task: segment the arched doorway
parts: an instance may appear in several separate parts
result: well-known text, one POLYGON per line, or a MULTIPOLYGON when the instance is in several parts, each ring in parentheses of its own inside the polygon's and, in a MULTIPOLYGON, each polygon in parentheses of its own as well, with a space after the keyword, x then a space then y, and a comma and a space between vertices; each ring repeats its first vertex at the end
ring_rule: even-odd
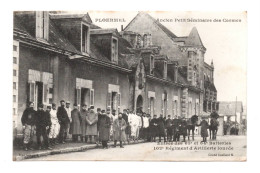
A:
POLYGON ((140 94, 137 98, 136 107, 136 111, 137 113, 141 113, 143 109, 143 98, 140 94))

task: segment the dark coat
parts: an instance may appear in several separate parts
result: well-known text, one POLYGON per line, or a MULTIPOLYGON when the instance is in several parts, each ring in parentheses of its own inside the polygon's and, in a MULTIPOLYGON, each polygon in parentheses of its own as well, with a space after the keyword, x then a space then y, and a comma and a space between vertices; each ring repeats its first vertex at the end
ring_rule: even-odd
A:
POLYGON ((35 115, 36 111, 32 108, 26 108, 24 112, 23 113, 21 120, 22 124, 23 125, 27 124, 28 125, 35 125, 35 115))
POLYGON ((150 127, 149 125, 150 129, 150 133, 151 137, 156 137, 158 134, 158 119, 157 118, 153 118, 150 122, 150 127))
POLYGON ((206 120, 202 120, 200 124, 198 125, 201 126, 201 137, 208 137, 208 130, 207 130, 209 127, 209 125, 207 121, 206 120))
POLYGON ((86 134, 86 129, 87 123, 86 119, 88 114, 88 112, 89 111, 85 110, 82 109, 80 113, 81 119, 81 132, 82 136, 85 136, 86 134))
POLYGON ((102 141, 107 141, 109 140, 110 132, 110 118, 105 114, 101 114, 100 118, 99 129, 99 139, 102 141))
POLYGON ((167 130, 168 128, 172 128, 172 120, 171 119, 167 119, 166 122, 166 126, 167 130))
POLYGON ((101 113, 97 113, 98 117, 97 125, 97 129, 99 132, 99 125, 100 127, 99 123, 100 125, 101 113))
POLYGON ((113 134, 114 140, 120 141, 124 141, 126 140, 126 136, 125 131, 127 125, 126 124, 125 120, 122 117, 121 119, 117 118, 113 123, 113 134))
POLYGON ((160 117, 159 119, 158 117, 158 135, 163 135, 161 136, 165 135, 165 120, 164 119, 160 117))
POLYGON ((96 114, 92 109, 88 114, 86 118, 87 124, 86 136, 87 135, 97 135, 97 126, 98 118, 98 114, 96 114))
POLYGON ((35 115, 35 119, 36 127, 44 127, 44 128, 48 126, 51 126, 50 113, 48 112, 43 111, 45 110, 39 110, 37 111, 36 111, 35 115))
POLYGON ((180 134, 186 136, 187 136, 187 128, 188 126, 186 121, 184 120, 182 120, 180 128, 180 134))
POLYGON ((80 111, 77 109, 73 109, 71 112, 71 116, 72 120, 70 128, 70 134, 75 135, 80 135, 82 133, 81 130, 81 120, 80 111))
POLYGON ((70 122, 67 112, 65 108, 66 107, 58 107, 57 112, 57 117, 60 123, 60 124, 64 125, 68 125, 70 122))

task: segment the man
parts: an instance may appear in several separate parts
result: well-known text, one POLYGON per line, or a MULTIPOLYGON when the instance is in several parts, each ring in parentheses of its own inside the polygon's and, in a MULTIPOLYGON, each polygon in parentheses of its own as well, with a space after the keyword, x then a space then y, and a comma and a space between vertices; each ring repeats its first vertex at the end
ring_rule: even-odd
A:
POLYGON ((125 131, 126 126, 127 126, 125 121, 122 117, 122 113, 120 113, 119 112, 118 117, 113 123, 113 127, 114 139, 114 147, 116 147, 117 141, 120 141, 120 148, 124 148, 122 142, 126 140, 126 136, 125 131))
POLYGON ((89 138, 89 143, 92 143, 92 135, 94 138, 94 140, 98 146, 97 135, 97 128, 98 116, 99 115, 94 112, 94 106, 91 106, 90 108, 90 112, 88 114, 86 118, 87 124, 87 129, 86 133, 88 140, 89 138))
POLYGON ((168 117, 166 121, 167 136, 167 141, 169 141, 169 143, 172 139, 172 122, 171 117, 169 114, 168 117))
MULTIPOLYGON (((37 111, 36 112, 35 116, 36 128, 36 132, 38 148, 40 151, 41 147, 41 136, 43 137, 44 147, 51 150, 53 148, 49 147, 48 137, 47 134, 47 130, 48 130, 51 124, 50 118, 48 113, 43 110, 43 106, 44 105, 40 104, 37 111)), ((49 105, 47 108, 50 113, 51 108, 49 105)))
POLYGON ((105 110, 102 110, 101 112, 99 124, 99 138, 101 142, 102 140, 102 145, 103 149, 108 149, 108 147, 107 143, 109 139, 110 133, 110 125, 111 127, 110 119, 106 113, 105 114, 105 110))
POLYGON ((150 121, 150 129, 151 141, 154 142, 156 141, 156 138, 158 134, 158 122, 157 115, 154 115, 153 119, 150 121))
POLYGON ((147 114, 148 124, 147 133, 146 131, 147 136, 147 140, 148 142, 152 142, 151 135, 151 129, 150 131, 151 127, 151 115, 149 114, 147 114))
POLYGON ((100 143, 99 134, 99 126, 101 115, 101 108, 97 108, 98 121, 97 122, 97 130, 98 134, 97 139, 98 137, 98 143, 100 143))
POLYGON ((137 117, 139 122, 138 125, 136 139, 137 137, 137 142, 138 140, 139 139, 143 137, 142 135, 142 132, 143 128, 142 130, 143 124, 143 122, 142 113, 137 113, 137 117))
POLYGON ((65 135, 68 128, 68 125, 70 121, 66 110, 65 107, 65 101, 63 100, 60 101, 61 106, 59 108, 58 106, 57 115, 60 125, 60 131, 59 138, 59 142, 64 144, 65 143, 65 139, 66 135, 65 135))
POLYGON ((86 121, 88 113, 87 106, 86 104, 83 104, 80 114, 81 118, 81 141, 83 142, 87 142, 86 137, 86 131, 87 121, 86 121))
POLYGON ((126 134, 126 139, 129 145, 130 140, 129 142, 129 138, 131 131, 131 130, 128 119, 128 114, 126 109, 124 109, 123 112, 122 117, 125 121, 127 125, 125 132, 126 134))
POLYGON ((137 129, 138 131, 139 121, 139 117, 138 119, 137 115, 135 115, 133 111, 130 111, 130 113, 128 117, 129 124, 131 128, 131 137, 134 141, 134 142, 138 139, 136 138, 138 134, 137 129))
POLYGON ((52 109, 50 110, 50 114, 51 124, 49 136, 51 146, 52 145, 58 144, 57 141, 57 137, 59 133, 60 130, 60 126, 59 121, 57 117, 57 115, 56 104, 54 103, 52 103, 52 109))
POLYGON ((24 146, 24 150, 32 149, 31 144, 32 146, 32 138, 34 134, 35 124, 35 115, 34 104, 33 102, 29 102, 28 106, 23 113, 21 120, 23 127, 24 131, 24 138, 23 142, 24 146))
POLYGON ((164 139, 164 143, 166 141, 165 134, 165 122, 162 114, 160 114, 160 117, 158 119, 158 128, 159 142, 161 142, 161 137, 165 138, 164 139))
POLYGON ((81 120, 80 111, 78 110, 78 106, 75 102, 74 107, 74 108, 71 112, 71 118, 72 120, 70 128, 70 132, 72 135, 72 140, 73 142, 77 142, 79 137, 81 136, 81 120))
POLYGON ((67 128, 65 132, 65 140, 66 140, 68 136, 70 138, 69 134, 71 122, 72 122, 71 114, 70 101, 66 101, 66 107, 65 108, 67 112, 69 118, 69 122, 67 126, 67 128))
POLYGON ((149 139, 148 136, 149 120, 147 116, 149 116, 144 113, 143 116, 144 114, 143 119, 143 127, 144 139, 148 139, 147 140, 149 139))

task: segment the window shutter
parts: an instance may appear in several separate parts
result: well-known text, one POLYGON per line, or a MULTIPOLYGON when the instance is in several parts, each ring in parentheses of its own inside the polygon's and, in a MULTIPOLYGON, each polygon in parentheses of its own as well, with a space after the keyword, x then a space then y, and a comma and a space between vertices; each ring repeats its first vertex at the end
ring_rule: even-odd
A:
POLYGON ((43 12, 44 17, 43 15, 44 19, 44 26, 43 30, 44 34, 42 35, 44 35, 44 39, 48 40, 49 38, 49 15, 47 11, 43 12))
POLYGON ((36 14, 36 37, 41 38, 43 37, 43 16, 44 18, 43 13, 42 11, 37 11, 36 14))
POLYGON ((117 101, 118 113, 120 112, 121 104, 121 93, 118 93, 117 96, 117 101))
POLYGON ((82 106, 80 105, 81 103, 81 88, 76 88, 75 100, 76 104, 82 106))
POLYGON ((34 102, 35 100, 35 82, 30 82, 29 85, 29 96, 28 97, 30 102, 34 102))
POLYGON ((90 105, 93 106, 94 106, 94 89, 91 89, 90 92, 90 105))
POLYGON ((151 114, 151 98, 149 96, 148 101, 148 114, 151 114))
MULTIPOLYGON (((107 97, 107 108, 110 108, 111 109, 111 105, 112 93, 110 92, 108 92, 107 97)), ((113 110, 111 110, 111 111, 112 111, 113 110)))
POLYGON ((48 103, 47 97, 48 95, 48 84, 43 84, 43 103, 46 104, 48 103))

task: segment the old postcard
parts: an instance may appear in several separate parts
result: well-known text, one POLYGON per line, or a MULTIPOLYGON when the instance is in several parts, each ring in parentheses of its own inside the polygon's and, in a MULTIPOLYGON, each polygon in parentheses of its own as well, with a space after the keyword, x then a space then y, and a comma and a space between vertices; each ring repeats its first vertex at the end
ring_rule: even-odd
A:
POLYGON ((13 11, 13 161, 54 160, 119 161, 247 161, 247 113, 246 105, 247 97, 246 93, 247 31, 247 12, 211 12, 129 11, 13 11))

